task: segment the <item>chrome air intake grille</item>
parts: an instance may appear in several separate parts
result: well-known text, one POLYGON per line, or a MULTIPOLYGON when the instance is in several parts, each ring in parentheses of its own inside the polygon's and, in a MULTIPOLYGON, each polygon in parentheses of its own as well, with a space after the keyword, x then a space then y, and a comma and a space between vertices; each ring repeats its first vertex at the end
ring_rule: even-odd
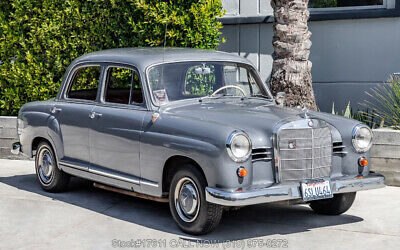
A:
POLYGON ((324 127, 310 128, 297 128, 283 129, 279 132, 278 137, 277 149, 279 153, 279 171, 278 169, 279 179, 281 182, 290 181, 295 181, 320 178, 325 177, 329 177, 332 164, 332 137, 329 127, 325 126, 324 127))

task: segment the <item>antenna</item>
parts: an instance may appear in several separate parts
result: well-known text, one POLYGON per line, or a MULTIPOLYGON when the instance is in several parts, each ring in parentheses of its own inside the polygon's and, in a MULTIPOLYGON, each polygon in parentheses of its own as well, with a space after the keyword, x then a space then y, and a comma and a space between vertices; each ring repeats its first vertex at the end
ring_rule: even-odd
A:
POLYGON ((168 20, 168 18, 165 22, 165 31, 164 38, 163 53, 163 63, 165 60, 165 52, 167 37, 167 36, 168 20))

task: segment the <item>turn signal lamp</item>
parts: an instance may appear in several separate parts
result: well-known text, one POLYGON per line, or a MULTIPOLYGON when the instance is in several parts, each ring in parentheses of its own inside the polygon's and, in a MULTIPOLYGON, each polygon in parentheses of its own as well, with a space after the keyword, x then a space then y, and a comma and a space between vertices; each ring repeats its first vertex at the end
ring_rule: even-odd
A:
POLYGON ((247 176, 248 172, 244 167, 241 167, 237 169, 237 174, 239 177, 243 177, 247 176))
POLYGON ((359 165, 363 167, 367 166, 368 164, 368 160, 365 158, 363 157, 359 159, 359 165))

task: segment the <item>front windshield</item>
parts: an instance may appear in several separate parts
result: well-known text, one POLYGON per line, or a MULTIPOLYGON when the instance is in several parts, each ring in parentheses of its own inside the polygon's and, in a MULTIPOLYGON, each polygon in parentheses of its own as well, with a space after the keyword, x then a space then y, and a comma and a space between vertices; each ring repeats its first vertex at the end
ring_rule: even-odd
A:
POLYGON ((156 105, 162 105, 172 101, 209 96, 215 93, 215 97, 227 96, 232 97, 243 96, 250 97, 252 96, 270 98, 269 94, 261 86, 262 84, 251 67, 246 65, 228 62, 180 62, 178 63, 169 63, 153 66, 148 71, 148 80, 150 87, 152 97, 156 105))

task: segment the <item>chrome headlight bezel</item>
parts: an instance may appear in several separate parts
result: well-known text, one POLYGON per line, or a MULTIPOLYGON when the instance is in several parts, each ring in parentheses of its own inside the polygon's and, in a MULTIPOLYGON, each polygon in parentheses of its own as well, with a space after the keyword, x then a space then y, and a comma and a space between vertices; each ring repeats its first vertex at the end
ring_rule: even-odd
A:
POLYGON ((363 124, 359 124, 355 126, 352 131, 352 144, 357 153, 364 153, 368 151, 371 148, 373 140, 373 134, 371 129, 367 126, 363 124), (367 129, 369 132, 371 136, 370 142, 369 142, 368 146, 364 148, 360 148, 357 144, 357 138, 356 138, 361 129, 367 129))
POLYGON ((226 143, 226 147, 228 154, 233 161, 239 163, 244 162, 248 160, 251 154, 252 148, 251 140, 247 134, 241 131, 233 131, 229 136, 227 139, 226 143), (247 140, 248 144, 248 150, 247 152, 244 156, 240 157, 236 156, 233 151, 232 148, 232 147, 234 140, 238 138, 240 136, 242 136, 247 140))

